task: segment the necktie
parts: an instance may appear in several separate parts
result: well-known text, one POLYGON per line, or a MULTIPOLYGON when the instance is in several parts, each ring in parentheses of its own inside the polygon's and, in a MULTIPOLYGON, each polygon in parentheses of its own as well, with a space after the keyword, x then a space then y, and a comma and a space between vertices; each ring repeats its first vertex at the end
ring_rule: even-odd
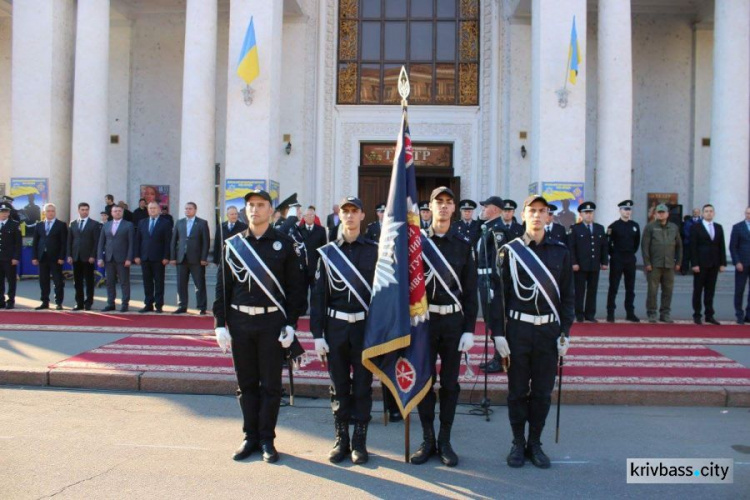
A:
POLYGON ((234 224, 232 223, 228 223, 228 231, 231 232, 233 228, 234 224))
POLYGON ((193 223, 192 219, 188 219, 187 224, 187 236, 190 236, 193 224, 193 223))
POLYGON ((45 224, 45 234, 48 235, 50 230, 50 225, 51 225, 49 221, 48 220, 45 224))
POLYGON ((112 235, 114 236, 116 234, 119 223, 119 221, 114 221, 112 227, 112 235))
POLYGON ((307 229, 310 233, 312 231, 312 227, 313 226, 309 225, 308 224, 307 229))
POLYGON ((0 222, 0 230, 1 232, 4 226, 5 222, 3 221, 4 222, 0 222))
POLYGON ((591 235, 593 236, 593 226, 591 225, 587 225, 588 228, 591 235))
POLYGON ((546 226, 545 228, 545 232, 548 234, 549 234, 551 229, 550 226, 546 226))
POLYGON ((149 234, 152 235, 153 233, 154 228, 155 224, 155 219, 152 218, 150 221, 149 230, 149 234))
POLYGON ((80 219, 79 222, 79 230, 82 232, 84 228, 85 224, 85 219, 80 219))
POLYGON ((711 222, 709 222, 709 234, 712 241, 714 240, 715 233, 714 230, 713 223, 711 222))

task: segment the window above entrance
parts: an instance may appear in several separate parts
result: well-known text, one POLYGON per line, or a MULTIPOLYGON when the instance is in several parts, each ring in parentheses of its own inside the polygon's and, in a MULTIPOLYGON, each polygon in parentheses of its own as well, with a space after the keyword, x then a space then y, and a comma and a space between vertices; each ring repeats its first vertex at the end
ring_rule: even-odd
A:
POLYGON ((397 85, 401 65, 407 68, 411 85, 410 104, 478 106, 479 65, 479 0, 339 0, 338 79, 337 104, 400 104, 397 85))

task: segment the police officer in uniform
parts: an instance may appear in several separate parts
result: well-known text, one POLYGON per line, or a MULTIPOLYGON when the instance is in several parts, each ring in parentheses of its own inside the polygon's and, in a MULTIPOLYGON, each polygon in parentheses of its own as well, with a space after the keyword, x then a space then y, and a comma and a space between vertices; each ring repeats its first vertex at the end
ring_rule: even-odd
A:
POLYGON ((431 225, 432 214, 430 210, 430 205, 429 201, 424 200, 419 202, 418 206, 420 213, 420 221, 421 229, 428 229, 431 225))
POLYGON ((474 331, 478 307, 476 294, 477 274, 474 252, 468 237, 461 235, 450 222, 455 210, 454 194, 448 187, 442 186, 432 191, 430 198, 430 207, 432 214, 432 226, 424 232, 422 245, 425 268, 426 292, 429 314, 430 352, 433 384, 437 376, 436 360, 439 354, 441 360, 440 375, 440 427, 436 443, 434 425, 436 396, 432 387, 419 404, 418 409, 424 440, 418 449, 411 457, 411 463, 424 464, 433 454, 438 454, 443 464, 452 467, 458 465, 458 458, 450 443, 451 431, 461 386, 458 381, 462 352, 468 352, 473 346, 474 331))
MULTIPOLYGON (((483 308, 489 309, 488 305, 491 301, 499 286, 499 277, 496 273, 492 273, 492 268, 497 251, 501 246, 509 241, 509 236, 502 218, 502 213, 504 202, 500 197, 490 196, 487 200, 480 202, 484 209, 485 223, 481 226, 482 234, 476 246, 477 266, 479 277, 478 281, 479 295, 483 308), (486 296, 489 281, 490 297, 486 296)), ((493 358, 486 363, 480 363, 479 368, 489 373, 494 373, 502 371, 502 365, 499 353, 495 351, 493 358)))
POLYGON ((375 209, 378 218, 379 219, 368 224, 365 233, 365 238, 366 238, 375 242, 379 242, 382 226, 382 221, 386 205, 385 203, 379 203, 375 209))
POLYGON ((492 330, 497 349, 503 357, 512 357, 508 372, 508 413, 513 435, 513 444, 506 461, 510 467, 522 467, 527 457, 538 468, 550 468, 550 460, 542 449, 541 436, 551 404, 551 394, 554 387, 558 356, 565 356, 570 343, 569 336, 574 314, 574 295, 570 253, 564 244, 546 235, 544 230, 548 204, 542 196, 533 195, 524 200, 522 216, 527 228, 521 240, 512 241, 503 247, 502 259, 498 259, 502 274, 503 292, 495 294, 492 311, 492 330), (527 440, 525 430, 527 421, 529 425, 527 440))
MULTIPOLYGON (((7 195, 3 195, 0 199, 1 202, 5 202, 9 207, 10 213, 10 219, 18 223, 23 222, 21 219, 20 213, 13 207, 13 203, 14 199, 13 197, 7 195)), ((25 221, 25 214, 24 219, 25 221)))
POLYGON ((555 239, 567 245, 567 233, 565 227, 558 223, 554 221, 554 215, 557 209, 556 205, 552 204, 549 204, 547 220, 545 227, 545 232, 555 239))
POLYGON ((477 207, 477 203, 469 199, 459 201, 460 219, 454 223, 457 230, 461 235, 468 237, 473 247, 475 247, 481 235, 481 222, 473 218, 474 211, 477 207))
POLYGON ((10 309, 14 309, 16 291, 17 277, 17 266, 21 258, 22 239, 19 223, 11 218, 11 204, 7 202, 0 202, 0 308, 10 309), (8 290, 7 301, 5 294, 5 284, 6 280, 8 284, 8 290))
POLYGON ((213 308, 217 341, 222 350, 231 349, 239 388, 237 392, 244 423, 243 428, 245 439, 234 455, 234 460, 242 460, 261 449, 264 462, 276 462, 279 456, 274 446, 275 430, 281 399, 282 386, 281 375, 284 350, 293 344, 297 320, 306 309, 306 293, 294 241, 269 225, 272 213, 271 198, 266 191, 258 189, 245 195, 246 213, 250 228, 226 241, 220 265, 223 273, 217 276, 216 297, 213 308))
POLYGON ((593 202, 587 201, 579 206, 578 210, 582 217, 582 221, 572 226, 568 238, 568 247, 570 251, 575 284, 575 312, 576 320, 580 322, 587 321, 595 323, 597 290, 600 270, 607 270, 609 252, 606 233, 603 226, 593 221, 596 206, 593 202))
POLYGON ((331 404, 335 420, 336 441, 328 459, 333 463, 338 463, 351 453, 351 461, 356 464, 365 464, 369 458, 366 446, 366 436, 372 408, 372 373, 362 365, 362 354, 367 314, 378 253, 376 242, 361 236, 360 225, 364 217, 362 201, 350 195, 339 202, 342 229, 341 238, 320 248, 314 288, 312 293, 310 323, 316 350, 321 358, 327 356, 329 373, 331 378, 331 404), (350 422, 354 422, 354 433, 350 442, 349 428, 350 422))
POLYGON ((610 224, 607 230, 609 245, 610 266, 609 285, 607 300, 607 322, 614 322, 615 302, 621 278, 624 276, 625 288, 625 302, 626 320, 633 322, 641 322, 634 312, 634 287, 636 272, 636 253, 640 245, 641 234, 639 224, 631 219, 633 200, 624 200, 618 204, 620 212, 620 219, 610 224))
POLYGON ((523 235, 524 233, 524 227, 515 220, 515 211, 517 208, 517 203, 509 199, 505 199, 503 205, 502 218, 509 240, 512 240, 523 235))

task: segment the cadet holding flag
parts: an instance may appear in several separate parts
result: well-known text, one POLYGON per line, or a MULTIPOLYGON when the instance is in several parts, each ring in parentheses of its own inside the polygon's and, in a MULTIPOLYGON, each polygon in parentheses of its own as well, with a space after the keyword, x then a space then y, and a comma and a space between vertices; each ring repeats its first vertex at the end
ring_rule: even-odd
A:
POLYGON ((462 352, 467 352, 472 348, 478 305, 476 290, 477 284, 477 272, 473 249, 469 238, 459 233, 455 226, 451 227, 451 218, 455 210, 454 194, 448 187, 439 187, 432 191, 430 199, 430 209, 432 213, 432 225, 423 233, 422 244, 425 267, 426 288, 429 314, 430 362, 433 384, 437 375, 436 361, 439 354, 441 360, 440 377, 440 428, 436 443, 434 425, 436 396, 432 388, 417 406, 425 440, 411 458, 412 464, 423 464, 433 455, 438 454, 443 464, 452 467, 458 465, 458 457, 450 444, 451 432, 460 390, 458 379, 462 352))
POLYGON ((371 418, 373 374, 362 365, 362 353, 367 313, 369 309, 371 289, 379 249, 374 241, 365 239, 360 232, 360 225, 364 217, 362 202, 358 198, 350 196, 341 200, 339 216, 343 228, 341 238, 318 249, 319 258, 311 302, 310 323, 316 350, 320 358, 327 356, 329 373, 331 377, 331 404, 335 420, 336 442, 328 457, 332 463, 339 463, 351 452, 352 463, 363 464, 369 460, 366 444, 368 424, 371 418), (350 421, 354 421, 354 434, 350 444, 349 427, 350 421))
POLYGON ((245 195, 246 209, 249 226, 247 230, 226 240, 216 284, 216 297, 213 307, 217 342, 224 351, 231 348, 238 385, 238 400, 243 416, 244 441, 234 455, 234 460, 242 460, 261 449, 264 462, 276 462, 279 456, 274 446, 275 430, 281 399, 282 386, 281 373, 284 351, 294 343, 297 320, 306 308, 304 279, 299 267, 294 240, 269 225, 273 209, 270 195, 264 190, 257 189, 245 195))

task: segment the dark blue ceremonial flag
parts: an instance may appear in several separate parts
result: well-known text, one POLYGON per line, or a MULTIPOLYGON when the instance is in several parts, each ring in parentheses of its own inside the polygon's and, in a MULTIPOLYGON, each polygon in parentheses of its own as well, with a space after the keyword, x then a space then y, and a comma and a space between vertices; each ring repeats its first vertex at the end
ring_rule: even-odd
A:
POLYGON ((404 418, 420 402, 431 386, 431 371, 429 353, 428 311, 422 254, 415 171, 412 145, 409 133, 406 108, 404 109, 396 149, 387 204, 383 219, 379 247, 379 252, 364 340, 363 365, 375 374, 390 390, 398 404, 404 418))

